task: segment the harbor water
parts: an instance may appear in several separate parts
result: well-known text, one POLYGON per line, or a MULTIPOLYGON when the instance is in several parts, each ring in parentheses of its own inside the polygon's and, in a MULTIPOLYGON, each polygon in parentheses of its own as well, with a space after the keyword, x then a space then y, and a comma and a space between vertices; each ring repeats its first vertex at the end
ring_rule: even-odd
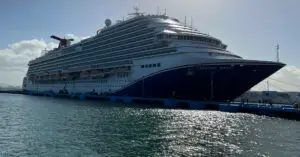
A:
POLYGON ((300 156, 300 122, 286 119, 242 113, 229 113, 217 111, 184 110, 180 109, 164 109, 145 105, 116 103, 101 101, 95 101, 46 97, 30 96, 26 95, 0 94, 0 156, 88 156, 159 156, 263 156, 284 156, 295 157, 300 156))

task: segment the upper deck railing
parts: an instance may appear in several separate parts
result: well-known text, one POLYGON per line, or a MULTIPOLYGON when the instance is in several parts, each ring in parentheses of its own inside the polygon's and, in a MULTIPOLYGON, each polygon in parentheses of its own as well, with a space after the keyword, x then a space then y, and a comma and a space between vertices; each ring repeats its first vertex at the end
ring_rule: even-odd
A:
MULTIPOLYGON (((104 36, 108 36, 112 33, 114 33, 114 31, 110 31, 110 30, 114 30, 115 28, 119 28, 118 26, 131 21, 137 18, 142 17, 155 17, 159 18, 163 20, 172 20, 173 22, 178 24, 178 26, 174 24, 172 26, 172 22, 171 22, 169 27, 174 29, 176 31, 190 33, 195 33, 197 32, 202 35, 208 35, 209 34, 201 33, 197 30, 192 28, 192 27, 187 25, 174 18, 167 16, 166 13, 162 14, 147 14, 139 12, 139 8, 134 8, 135 12, 130 14, 126 20, 119 20, 115 23, 111 25, 104 27, 98 34, 87 39, 85 39, 79 42, 82 44, 87 44, 91 47, 93 44, 88 44, 90 42, 88 41, 95 40, 101 33, 101 38, 104 34, 104 36)), ((61 52, 67 47, 63 47, 61 48, 56 48, 52 50, 43 50, 40 56, 30 61, 28 65, 54 58, 59 57, 57 56, 65 55, 61 52), (52 54, 59 54, 57 55, 50 55, 52 54)), ((97 43, 99 42, 95 42, 95 44, 97 43)), ((167 25, 164 26, 168 27, 167 25)), ((70 45, 73 46, 74 44, 70 45)), ((160 21, 164 23, 165 22, 160 21)))

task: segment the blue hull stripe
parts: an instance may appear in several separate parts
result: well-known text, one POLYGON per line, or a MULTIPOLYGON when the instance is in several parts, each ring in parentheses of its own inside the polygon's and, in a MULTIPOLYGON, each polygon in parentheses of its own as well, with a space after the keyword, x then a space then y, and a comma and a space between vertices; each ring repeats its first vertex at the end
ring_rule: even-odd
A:
POLYGON ((240 67, 240 63, 234 62, 229 63, 204 64, 192 65, 187 65, 157 72, 138 80, 121 90, 113 93, 110 95, 121 96, 156 98, 174 98, 186 100, 207 101, 231 101, 239 96, 261 81, 275 72, 284 66, 283 64, 271 62, 262 63, 258 62, 254 63, 244 63, 240 67))

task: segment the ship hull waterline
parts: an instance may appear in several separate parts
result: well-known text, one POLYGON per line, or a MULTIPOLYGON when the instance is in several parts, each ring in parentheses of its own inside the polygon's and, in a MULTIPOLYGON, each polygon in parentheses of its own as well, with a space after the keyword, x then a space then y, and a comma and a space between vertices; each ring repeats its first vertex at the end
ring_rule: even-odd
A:
POLYGON ((172 98, 184 100, 205 101, 214 101, 223 102, 232 101, 236 98, 244 93, 260 82, 280 69, 285 65, 281 63, 269 62, 264 64, 260 63, 252 63, 242 64, 233 62, 231 63, 205 64, 200 64, 188 65, 165 70, 144 77, 138 80, 119 91, 110 94, 108 95, 115 96, 140 97, 147 98, 172 98))

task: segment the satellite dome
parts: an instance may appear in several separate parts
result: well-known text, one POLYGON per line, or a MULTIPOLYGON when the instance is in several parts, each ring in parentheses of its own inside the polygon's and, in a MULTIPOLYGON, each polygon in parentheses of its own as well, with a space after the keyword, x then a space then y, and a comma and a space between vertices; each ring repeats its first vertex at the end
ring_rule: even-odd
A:
POLYGON ((105 24, 108 28, 110 26, 112 22, 111 21, 110 19, 107 19, 105 20, 105 24))

